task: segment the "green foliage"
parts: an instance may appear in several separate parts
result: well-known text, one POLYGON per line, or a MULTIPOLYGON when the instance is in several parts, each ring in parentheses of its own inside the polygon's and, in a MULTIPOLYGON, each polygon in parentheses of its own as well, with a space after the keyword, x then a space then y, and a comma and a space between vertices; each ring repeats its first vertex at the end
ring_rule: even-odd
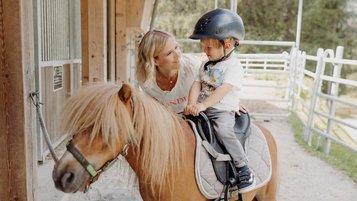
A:
MULTIPOLYGON (((316 54, 317 49, 321 47, 325 49, 334 49, 340 45, 345 47, 344 58, 357 59, 357 31, 356 20, 353 20, 357 13, 352 13, 346 8, 348 0, 314 0, 312 1, 304 1, 300 50, 301 49, 312 55, 316 54)), ((238 3, 237 11, 244 21, 246 30, 246 40, 295 41, 298 10, 298 0, 240 0, 238 3)), ((173 34, 178 38, 188 38, 192 31, 197 20, 206 12, 214 8, 214 0, 156 0, 159 1, 153 27, 167 31, 173 34)), ((240 52, 255 53, 277 52, 288 51, 279 47, 244 45, 238 48, 240 52)), ((230 8, 230 0, 218 0, 218 7, 230 8)), ((197 47, 191 48, 184 45, 183 49, 199 51, 197 47)))
POLYGON ((238 12, 242 17, 245 23, 246 31, 246 40, 260 40, 283 41, 295 41, 295 30, 297 18, 297 12, 298 0, 268 0, 264 1, 258 0, 243 0, 238 3, 238 12))
MULTIPOLYGON (((242 17, 244 21, 246 30, 246 40, 255 40, 278 41, 295 41, 295 36, 297 16, 297 0, 284 0, 284 2, 280 0, 269 0, 265 1, 257 0, 243 0, 238 3, 238 12, 242 17)), ((248 46, 244 46, 241 51, 245 52, 254 53, 280 53, 283 51, 290 51, 289 48, 276 47, 268 46, 254 46, 250 45, 248 46)))
POLYGON ((153 28, 160 29, 169 32, 176 36, 178 38, 188 38, 193 31, 196 21, 206 12, 214 7, 214 1, 202 1, 180 0, 158 0, 159 2, 154 20, 153 28))
POLYGON ((316 50, 320 47, 324 49, 334 49, 338 46, 345 46, 345 58, 349 58, 353 57, 352 53, 357 44, 356 39, 355 41, 357 28, 349 24, 348 20, 353 17, 353 13, 346 10, 347 0, 315 0, 313 1, 304 1, 304 9, 301 40, 302 38, 301 48, 309 54, 316 55, 316 50))

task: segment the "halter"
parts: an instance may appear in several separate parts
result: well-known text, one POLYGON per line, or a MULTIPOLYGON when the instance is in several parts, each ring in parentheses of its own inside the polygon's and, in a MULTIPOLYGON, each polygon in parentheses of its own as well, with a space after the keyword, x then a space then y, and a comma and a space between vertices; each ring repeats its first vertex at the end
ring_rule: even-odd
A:
POLYGON ((94 166, 89 163, 86 159, 74 145, 71 140, 67 143, 66 148, 82 166, 88 173, 90 177, 89 181, 85 187, 84 192, 86 192, 91 184, 96 181, 99 177, 99 175, 103 172, 118 160, 119 156, 121 155, 124 157, 126 157, 128 153, 129 145, 128 143, 124 145, 123 150, 119 152, 117 156, 110 160, 105 163, 102 167, 97 170, 95 170, 94 166))
MULTIPOLYGON (((128 151, 130 143, 128 142, 124 145, 123 150, 117 154, 117 156, 106 162, 102 167, 97 170, 95 170, 94 166, 89 163, 86 159, 74 145, 72 142, 72 139, 67 143, 66 148, 82 166, 88 173, 90 176, 90 178, 88 182, 85 187, 84 192, 88 190, 90 185, 98 179, 100 174, 103 172, 118 160, 118 159, 121 154, 124 158, 128 155, 128 151)), ((130 99, 130 104, 133 109, 134 105, 134 104, 132 99, 130 99)))

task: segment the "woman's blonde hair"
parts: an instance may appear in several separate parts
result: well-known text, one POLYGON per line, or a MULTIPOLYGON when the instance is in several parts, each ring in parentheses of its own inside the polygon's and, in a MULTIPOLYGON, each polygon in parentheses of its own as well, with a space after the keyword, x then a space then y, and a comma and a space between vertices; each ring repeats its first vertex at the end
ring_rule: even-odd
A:
POLYGON ((140 85, 144 85, 148 84, 148 81, 155 79, 155 72, 156 74, 155 67, 154 58, 164 49, 167 42, 170 38, 174 38, 173 35, 163 31, 155 30, 149 30, 143 37, 139 44, 138 51, 138 55, 136 65, 136 77, 140 85))

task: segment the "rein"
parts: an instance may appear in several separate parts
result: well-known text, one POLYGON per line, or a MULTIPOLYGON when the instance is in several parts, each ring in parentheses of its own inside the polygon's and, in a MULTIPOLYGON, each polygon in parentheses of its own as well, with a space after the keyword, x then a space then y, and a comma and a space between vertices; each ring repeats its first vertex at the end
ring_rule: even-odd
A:
POLYGON ((128 143, 124 145, 123 150, 119 152, 117 156, 110 160, 105 163, 102 167, 97 170, 95 170, 94 166, 89 163, 88 161, 80 152, 74 145, 71 140, 67 143, 66 148, 82 166, 88 173, 90 177, 89 181, 85 187, 84 192, 88 190, 90 185, 98 179, 100 174, 110 167, 113 164, 117 161, 120 155, 124 157, 126 157, 128 153, 129 145, 128 143))

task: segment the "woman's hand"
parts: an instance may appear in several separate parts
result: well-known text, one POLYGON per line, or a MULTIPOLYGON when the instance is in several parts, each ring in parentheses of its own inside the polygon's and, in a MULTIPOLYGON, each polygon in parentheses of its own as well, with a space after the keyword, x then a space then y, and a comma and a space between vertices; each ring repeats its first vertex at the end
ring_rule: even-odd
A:
POLYGON ((240 104, 239 111, 236 111, 236 113, 239 117, 240 116, 240 112, 244 113, 244 114, 248 113, 248 110, 244 105, 240 104))

